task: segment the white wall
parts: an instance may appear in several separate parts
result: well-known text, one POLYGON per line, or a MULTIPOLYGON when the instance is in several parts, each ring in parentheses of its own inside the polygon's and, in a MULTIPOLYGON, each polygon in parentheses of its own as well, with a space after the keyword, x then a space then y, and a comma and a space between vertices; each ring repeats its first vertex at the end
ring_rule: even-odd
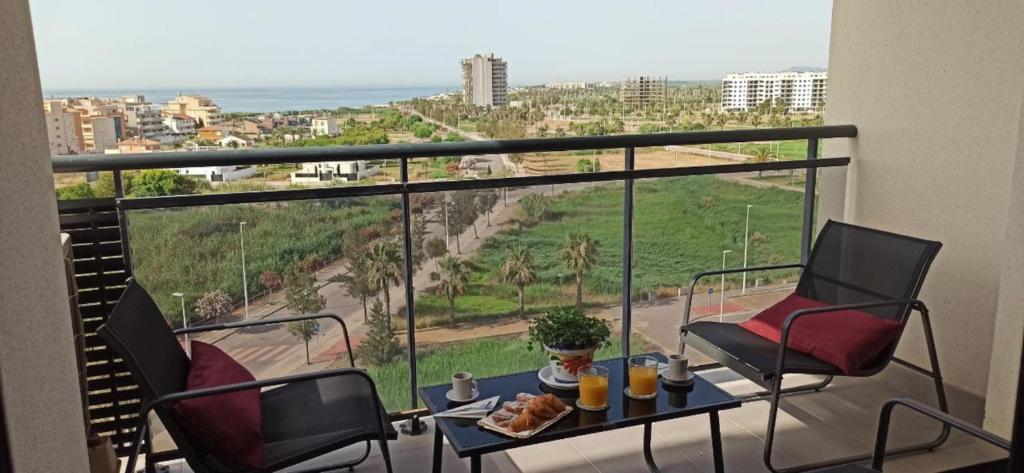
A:
POLYGON ((28 0, 5 0, 0 3, 0 82, 0 103, 4 103, 0 121, 0 230, 0 338, 0 374, 3 401, 14 467, 17 472, 87 472, 88 468, 69 312, 59 236, 55 197, 43 111, 40 105, 41 94, 28 0))
MULTIPOLYGON (((1021 2, 1012 0, 917 2, 882 0, 835 0, 833 10, 826 124, 856 124, 858 138, 826 143, 826 156, 852 156, 844 193, 840 173, 823 174, 822 213, 852 222, 941 241, 945 244, 934 264, 921 296, 931 310, 943 373, 949 384, 982 397, 986 393, 997 303, 1007 246, 1020 244, 1007 241, 1007 215, 1021 120, 1021 101, 1024 90, 1024 56, 1021 52, 1024 19, 1021 2)), ((899 355, 921 364, 927 363, 919 322, 913 322, 901 344, 899 355)))

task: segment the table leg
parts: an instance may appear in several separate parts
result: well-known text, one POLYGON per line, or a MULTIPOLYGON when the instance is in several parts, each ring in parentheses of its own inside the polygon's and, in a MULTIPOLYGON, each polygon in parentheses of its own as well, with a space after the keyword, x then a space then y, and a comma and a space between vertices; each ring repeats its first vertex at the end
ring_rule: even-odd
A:
POLYGON ((660 470, 654 461, 653 454, 651 447, 652 427, 652 423, 644 423, 643 440, 643 452, 645 461, 649 469, 653 473, 660 473, 660 470))
POLYGON ((719 416, 717 411, 713 411, 708 414, 710 419, 710 425, 714 465, 714 469, 715 473, 724 473, 724 463, 722 451, 722 447, 719 416))
POLYGON ((434 437, 433 454, 432 461, 432 473, 441 473, 443 448, 443 434, 435 422, 434 429, 435 432, 434 437))
POLYGON ((470 469, 471 473, 482 473, 481 459, 481 455, 472 455, 471 458, 471 467, 470 469))

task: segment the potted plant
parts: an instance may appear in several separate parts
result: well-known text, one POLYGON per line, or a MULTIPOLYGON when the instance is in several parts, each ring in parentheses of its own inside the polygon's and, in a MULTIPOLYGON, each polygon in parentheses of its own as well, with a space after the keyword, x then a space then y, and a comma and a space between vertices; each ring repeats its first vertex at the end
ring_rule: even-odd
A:
POLYGON ((609 344, 611 332, 607 322, 599 318, 588 316, 578 309, 568 307, 555 309, 533 319, 528 330, 529 338, 528 348, 533 349, 534 344, 540 345, 548 354, 553 376, 560 381, 577 383, 579 371, 590 366, 596 349, 609 344))

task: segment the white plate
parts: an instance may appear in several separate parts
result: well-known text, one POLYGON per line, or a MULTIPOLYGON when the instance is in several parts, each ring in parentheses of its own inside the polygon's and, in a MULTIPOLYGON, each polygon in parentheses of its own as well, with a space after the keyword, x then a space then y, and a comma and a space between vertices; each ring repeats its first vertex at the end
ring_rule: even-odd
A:
POLYGON ((477 399, 479 395, 479 391, 473 388, 471 397, 467 399, 458 399, 454 397, 454 389, 450 389, 452 390, 447 391, 445 395, 447 399, 453 402, 466 402, 473 401, 477 399))
POLYGON ((667 384, 677 386, 685 386, 693 384, 695 375, 692 371, 687 370, 687 376, 683 379, 674 379, 664 375, 663 373, 662 377, 663 381, 667 384))
POLYGON ((538 377, 543 384, 556 389, 564 389, 568 390, 577 389, 580 383, 576 382, 566 382, 557 380, 553 375, 551 366, 546 366, 538 371, 538 377))

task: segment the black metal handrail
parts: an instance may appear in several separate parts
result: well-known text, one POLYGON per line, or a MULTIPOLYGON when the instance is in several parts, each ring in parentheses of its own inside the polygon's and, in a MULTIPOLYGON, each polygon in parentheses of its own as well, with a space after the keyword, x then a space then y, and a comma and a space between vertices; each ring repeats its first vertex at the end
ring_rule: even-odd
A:
MULTIPOLYGON (((132 270, 125 210, 133 210, 381 195, 400 195, 402 202, 403 251, 405 258, 404 292, 407 301, 415 301, 411 252, 411 224, 410 195, 418 193, 533 186, 542 185, 621 181, 625 185, 623 210, 624 214, 622 321, 622 352, 626 357, 630 353, 632 262, 633 185, 636 179, 754 172, 767 170, 814 169, 847 166, 851 160, 847 157, 817 159, 819 139, 857 137, 857 128, 851 125, 604 136, 411 144, 182 152, 81 156, 54 156, 53 164, 54 173, 113 171, 125 268, 132 270), (401 166, 401 182, 391 184, 137 198, 123 198, 120 176, 123 170, 212 166, 255 165, 333 161, 375 160, 398 159, 401 166), (409 176, 410 158, 583 150, 623 149, 625 169, 621 171, 560 174, 536 176, 411 182, 409 176), (635 169, 635 148, 677 145, 690 145, 807 139, 807 160, 645 169, 635 169)), ((813 237, 816 182, 814 172, 809 172, 805 181, 801 253, 805 259, 813 237)), ((416 349, 408 351, 411 406, 417 407, 416 349)), ((415 347, 415 303, 406 303, 407 346, 415 347)))
POLYGON ((650 147, 676 145, 839 138, 851 138, 857 136, 857 129, 852 124, 789 128, 776 128, 598 136, 429 143, 280 148, 239 150, 197 151, 96 155, 53 156, 54 173, 216 166, 281 164, 326 161, 344 161, 540 152, 650 147))

